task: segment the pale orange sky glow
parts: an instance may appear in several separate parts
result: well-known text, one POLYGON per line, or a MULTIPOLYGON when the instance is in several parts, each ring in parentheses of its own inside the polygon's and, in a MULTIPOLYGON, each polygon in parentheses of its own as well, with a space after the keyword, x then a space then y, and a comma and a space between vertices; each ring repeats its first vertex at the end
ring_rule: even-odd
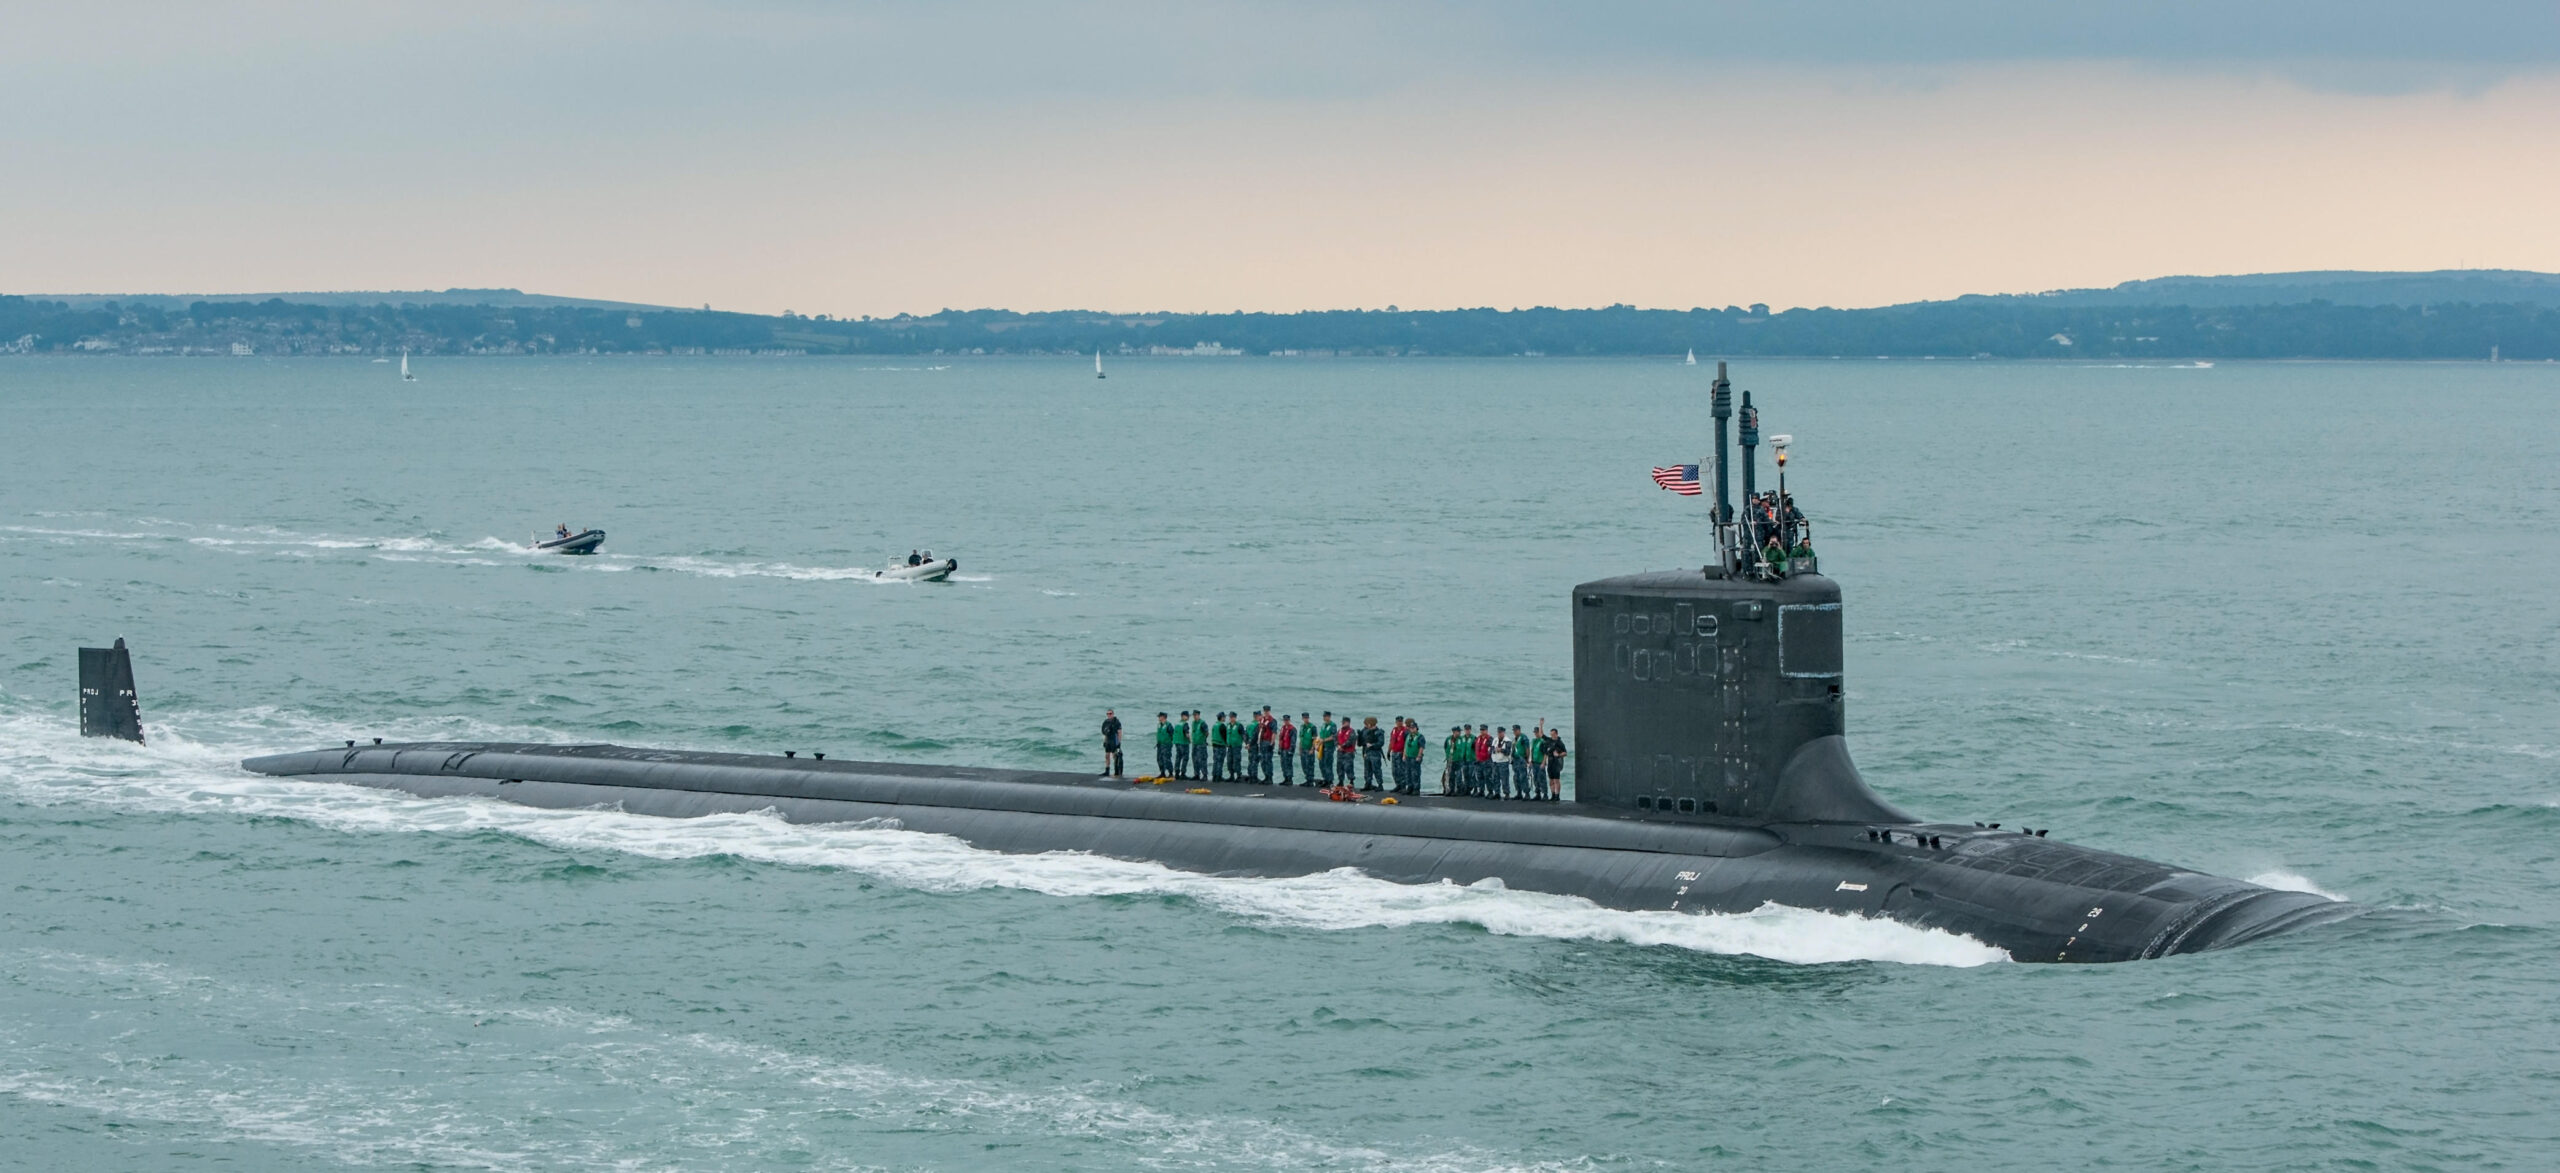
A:
MULTIPOLYGON (((979 85, 877 78, 841 89, 833 67, 771 47, 789 84, 740 87, 637 60, 594 83, 540 81, 549 60, 493 18, 487 28, 462 19, 414 41, 366 34, 332 45, 244 40, 197 58, 92 45, 62 58, 5 50, 0 97, 39 114, 6 145, 20 165, 0 193, 0 292, 183 292, 489 286, 657 303, 855 315, 970 307, 1190 310, 1567 305, 1862 305, 2193 273, 2478 267, 2560 270, 2560 74, 2535 65, 2372 92, 2296 81, 2283 69, 2127 60, 1683 61, 1507 68, 1359 61, 1351 84, 979 85), (390 53, 382 78, 340 58, 390 53)), ((711 53, 723 71, 758 69, 753 40, 711 53)), ((612 10, 571 9, 564 55, 612 10)), ((1145 68, 1145 54, 1096 68, 1145 68)))

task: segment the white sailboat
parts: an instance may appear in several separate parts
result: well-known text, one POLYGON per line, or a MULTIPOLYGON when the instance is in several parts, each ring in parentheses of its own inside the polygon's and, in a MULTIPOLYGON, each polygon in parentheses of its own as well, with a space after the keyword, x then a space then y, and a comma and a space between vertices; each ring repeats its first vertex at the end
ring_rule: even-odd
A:
POLYGON ((1697 361, 1693 348, 1688 351, 1684 365, 1691 366, 1697 365, 1697 361))
POLYGON ((1102 365, 1102 349, 1098 346, 1094 360, 1094 371, 1097 379, 1103 379, 1107 378, 1102 365))
POLYGON ((416 381, 415 375, 410 371, 407 351, 404 347, 400 360, 400 376, 403 381, 416 381))

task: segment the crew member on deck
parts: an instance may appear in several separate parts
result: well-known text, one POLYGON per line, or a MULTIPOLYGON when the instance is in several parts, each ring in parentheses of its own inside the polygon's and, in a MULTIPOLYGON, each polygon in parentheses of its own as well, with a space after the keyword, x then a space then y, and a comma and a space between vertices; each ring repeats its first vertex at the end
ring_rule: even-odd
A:
POLYGON ((1511 797, 1518 800, 1526 800, 1533 797, 1531 790, 1531 778, 1533 771, 1532 746, 1529 738, 1519 725, 1513 724, 1509 734, 1511 755, 1511 797))
POLYGON ((1377 732, 1377 717, 1371 717, 1366 731, 1352 727, 1352 714, 1341 717, 1341 738, 1334 743, 1334 758, 1341 763, 1341 784, 1352 785, 1352 756, 1363 758, 1369 772, 1360 789, 1377 790, 1377 758, 1370 758, 1370 743, 1363 739, 1372 732, 1377 732))
POLYGON ((1157 763, 1156 777, 1169 777, 1173 772, 1174 731, 1165 712, 1158 712, 1159 723, 1155 736, 1155 743, 1157 763))
POLYGON ((1408 720, 1403 750, 1404 782, 1402 792, 1408 795, 1419 795, 1424 756, 1427 740, 1420 729, 1418 720, 1408 720))
POLYGON ((1474 741, 1473 750, 1476 784, 1475 794, 1480 797, 1498 797, 1498 792, 1494 791, 1492 766, 1494 739, 1492 725, 1485 725, 1477 731, 1474 741))
POLYGON ((1123 763, 1121 739, 1122 725, 1114 710, 1107 708, 1101 727, 1103 742, 1104 768, 1101 775, 1108 777, 1119 777, 1123 771, 1123 763))
POLYGON ((1568 751, 1563 733, 1560 729, 1547 730, 1542 758, 1545 768, 1545 796, 1548 801, 1559 801, 1561 772, 1568 751))
POLYGON ((1443 797, 1457 794, 1460 782, 1458 766, 1462 732, 1460 727, 1453 726, 1444 740, 1443 747, 1444 766, 1440 793, 1443 797))

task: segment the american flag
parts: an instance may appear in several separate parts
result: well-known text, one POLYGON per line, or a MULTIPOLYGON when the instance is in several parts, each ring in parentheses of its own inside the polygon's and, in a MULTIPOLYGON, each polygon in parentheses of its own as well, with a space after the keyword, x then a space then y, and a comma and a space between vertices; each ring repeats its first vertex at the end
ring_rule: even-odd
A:
POLYGON ((1700 477, 1700 466, 1696 464, 1686 464, 1667 467, 1655 467, 1652 471, 1652 478, 1659 487, 1684 495, 1698 496, 1703 492, 1700 477))

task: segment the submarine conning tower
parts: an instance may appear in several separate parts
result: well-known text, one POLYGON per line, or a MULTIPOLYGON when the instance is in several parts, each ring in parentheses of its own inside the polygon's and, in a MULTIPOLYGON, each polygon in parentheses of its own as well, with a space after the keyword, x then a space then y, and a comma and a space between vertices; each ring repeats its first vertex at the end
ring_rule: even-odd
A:
POLYGON ((1711 390, 1716 432, 1714 559, 1698 569, 1635 574, 1585 583, 1573 589, 1576 803, 1639 817, 1684 821, 1909 823, 1916 820, 1872 793, 1851 761, 1844 738, 1842 593, 1811 557, 1810 525, 1784 496, 1786 437, 1773 437, 1781 477, 1775 518, 1753 507, 1757 414, 1744 393, 1740 434, 1745 502, 1738 512, 1728 497, 1726 438, 1734 404, 1724 362, 1711 390))

